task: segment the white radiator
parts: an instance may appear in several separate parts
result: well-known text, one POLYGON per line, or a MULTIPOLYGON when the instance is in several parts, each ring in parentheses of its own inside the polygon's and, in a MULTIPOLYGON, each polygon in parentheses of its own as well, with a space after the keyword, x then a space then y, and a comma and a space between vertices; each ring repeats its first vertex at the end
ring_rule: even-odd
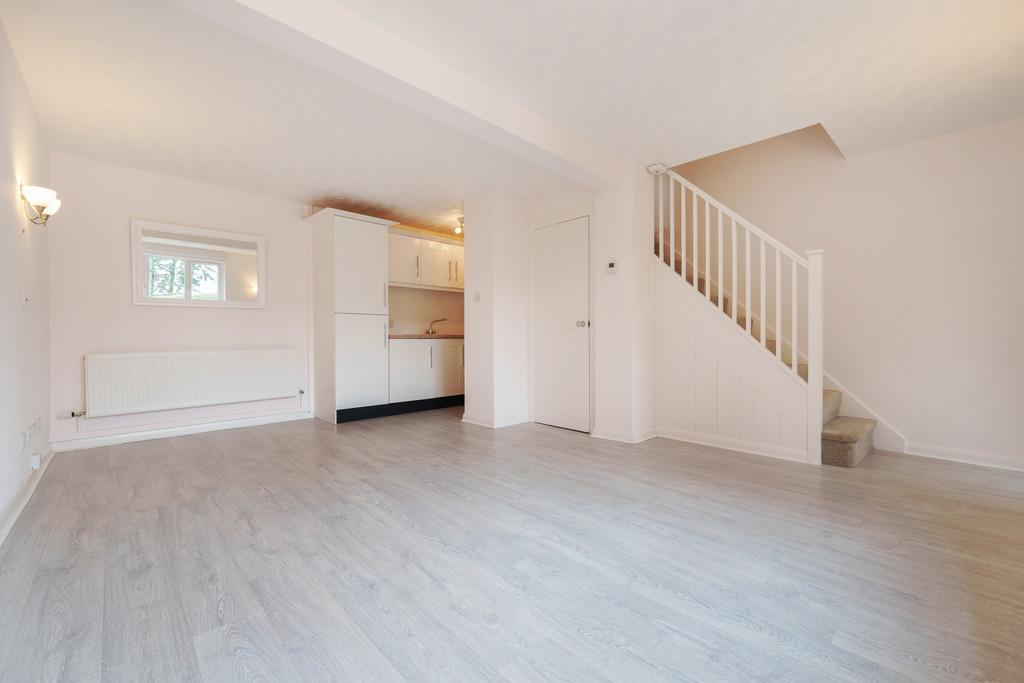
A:
POLYGON ((295 349, 266 349, 259 350, 93 354, 85 356, 86 413, 88 417, 95 417, 291 397, 299 395, 297 357, 295 349))

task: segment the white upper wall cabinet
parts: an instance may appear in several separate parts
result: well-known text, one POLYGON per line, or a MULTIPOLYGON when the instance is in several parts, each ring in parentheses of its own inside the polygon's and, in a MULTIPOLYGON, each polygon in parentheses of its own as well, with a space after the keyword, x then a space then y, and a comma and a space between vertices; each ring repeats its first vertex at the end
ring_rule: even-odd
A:
POLYGON ((390 233, 389 238, 389 279, 392 283, 403 284, 420 284, 420 262, 421 240, 415 237, 394 233, 390 233))
POLYGON ((335 240, 335 313, 387 314, 388 258, 388 229, 386 225, 337 216, 334 220, 335 240))
POLYGON ((398 232, 391 232, 389 239, 389 279, 392 285, 444 289, 464 289, 464 247, 460 244, 455 244, 435 239, 416 237, 398 232))
POLYGON ((427 240, 421 240, 421 284, 430 286, 447 287, 453 287, 452 266, 449 251, 449 244, 427 240))
POLYGON ((460 245, 450 245, 450 252, 454 271, 453 286, 459 289, 464 289, 464 247, 460 245))

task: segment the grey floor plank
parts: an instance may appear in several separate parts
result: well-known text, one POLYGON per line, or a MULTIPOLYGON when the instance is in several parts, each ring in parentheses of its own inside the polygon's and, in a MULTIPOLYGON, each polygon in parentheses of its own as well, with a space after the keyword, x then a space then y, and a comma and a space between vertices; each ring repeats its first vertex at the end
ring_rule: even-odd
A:
POLYGON ((819 468, 657 439, 632 447, 533 424, 493 431, 461 423, 453 409, 338 425, 306 421, 138 443, 58 455, 0 551, 0 655, 3 680, 416 681, 1018 681, 1024 663, 1024 474, 875 453, 858 469, 819 468))

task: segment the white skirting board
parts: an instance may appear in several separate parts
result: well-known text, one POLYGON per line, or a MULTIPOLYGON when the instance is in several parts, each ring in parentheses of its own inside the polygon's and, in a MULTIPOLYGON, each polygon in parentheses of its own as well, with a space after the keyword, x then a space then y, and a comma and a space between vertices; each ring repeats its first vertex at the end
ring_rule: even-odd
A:
POLYGON ((629 444, 637 444, 658 436, 654 431, 636 434, 612 432, 597 430, 590 433, 590 437, 606 440, 629 444))
POLYGON ((16 497, 0 517, 0 545, 2 545, 21 513, 28 503, 42 478, 54 455, 54 451, 50 451, 41 460, 40 468, 31 472, 29 477, 22 486, 16 497))
POLYGON ((313 418, 313 414, 307 410, 283 413, 187 425, 116 434, 62 440, 53 442, 53 452, 63 452, 108 446, 131 442, 187 435, 215 431, 247 427, 313 418))
POLYGON ((805 462, 806 454, 803 450, 776 445, 750 441, 712 434, 706 434, 667 429, 659 430, 658 436, 678 441, 717 448, 749 454, 770 457, 798 462, 805 462))
POLYGON ((935 445, 907 441, 905 453, 909 455, 973 465, 1016 471, 1024 471, 1024 456, 1013 456, 1009 454, 1005 454, 949 448, 935 445))

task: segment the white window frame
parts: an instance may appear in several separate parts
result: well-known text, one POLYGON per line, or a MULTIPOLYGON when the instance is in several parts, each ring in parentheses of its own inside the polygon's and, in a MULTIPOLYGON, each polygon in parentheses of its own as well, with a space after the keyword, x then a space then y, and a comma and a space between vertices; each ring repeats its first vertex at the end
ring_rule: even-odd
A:
POLYGON ((131 220, 133 302, 137 305, 241 308, 266 308, 265 243, 263 236, 175 225, 143 220, 131 220), (143 230, 173 233, 184 237, 204 237, 251 242, 256 243, 257 261, 257 299, 251 302, 226 300, 226 263, 219 260, 176 252, 170 247, 163 249, 144 245, 142 240, 143 230), (187 275, 184 298, 165 299, 148 297, 148 269, 147 258, 151 255, 177 258, 186 261, 187 275), (214 263, 220 266, 218 288, 220 300, 200 300, 191 298, 191 263, 214 263))

